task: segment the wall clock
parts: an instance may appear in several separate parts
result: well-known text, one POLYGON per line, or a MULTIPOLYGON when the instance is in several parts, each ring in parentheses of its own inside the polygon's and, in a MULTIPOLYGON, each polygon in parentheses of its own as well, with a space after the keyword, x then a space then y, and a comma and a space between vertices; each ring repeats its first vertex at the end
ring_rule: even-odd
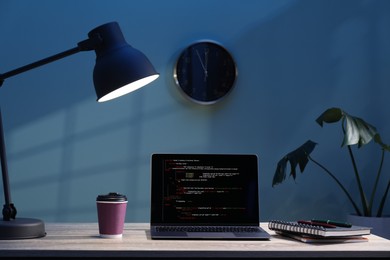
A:
POLYGON ((201 104, 212 104, 220 100, 232 91, 237 75, 237 70, 235 62, 231 54, 220 44, 212 41, 198 41, 185 48, 181 53, 178 58, 174 68, 174 78, 176 84, 184 95, 194 102, 201 104))

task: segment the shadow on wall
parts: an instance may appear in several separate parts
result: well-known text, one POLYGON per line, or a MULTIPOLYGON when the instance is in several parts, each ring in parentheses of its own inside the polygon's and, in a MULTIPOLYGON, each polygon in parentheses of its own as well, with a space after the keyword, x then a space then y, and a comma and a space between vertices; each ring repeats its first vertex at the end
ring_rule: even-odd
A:
MULTIPOLYGON (((47 221, 93 221, 96 216, 95 201, 97 194, 115 191, 126 194, 129 199, 127 222, 147 222, 149 218, 149 157, 151 151, 172 151, 249 152, 258 153, 260 160, 260 204, 262 221, 286 215, 293 218, 304 212, 310 214, 318 211, 318 204, 329 199, 336 201, 327 210, 341 217, 341 208, 347 210, 345 201, 337 201, 330 183, 329 189, 307 199, 307 193, 316 194, 320 192, 313 187, 299 190, 294 184, 272 190, 271 185, 276 163, 280 156, 307 138, 307 132, 316 134, 320 131, 313 121, 325 107, 342 103, 346 110, 359 114, 390 110, 389 104, 384 100, 388 95, 388 86, 377 85, 387 81, 382 72, 379 68, 384 46, 378 46, 382 33, 376 28, 384 23, 380 21, 382 12, 389 13, 389 1, 349 1, 327 0, 323 1, 295 1, 237 36, 233 48, 237 50, 233 54, 239 65, 238 84, 230 97, 214 107, 195 109, 193 105, 179 107, 171 104, 172 100, 161 100, 160 92, 139 91, 115 102, 103 106, 95 105, 92 83, 83 76, 91 71, 87 61, 93 63, 93 58, 78 56, 64 61, 70 68, 76 63, 86 71, 74 71, 74 78, 78 80, 77 87, 84 86, 77 95, 64 98, 61 94, 73 95, 67 88, 74 86, 72 81, 59 82, 60 94, 45 93, 53 99, 41 107, 23 108, 30 113, 18 122, 35 125, 40 124, 37 119, 49 117, 56 113, 63 114, 60 122, 43 133, 44 126, 32 127, 22 134, 6 132, 7 142, 15 142, 7 147, 15 147, 9 154, 11 183, 14 201, 21 217, 37 217, 47 221), (38 141, 31 147, 18 146, 25 144, 22 140, 32 136, 38 141), (155 105, 151 95, 163 103, 155 105), (174 122, 175 130, 165 126, 174 122), (198 126, 197 122, 206 123, 207 127, 198 126), (24 194, 30 194, 32 198, 26 198, 24 194), (32 169, 28 174, 24 169, 32 169)), ((33 77, 38 80, 36 84, 45 84, 45 74, 59 72, 56 64, 52 71, 49 65, 43 73, 36 71, 33 77)), ((14 84, 19 86, 18 91, 31 94, 32 89, 26 92, 22 88, 29 88, 28 82, 17 78, 14 84)), ((3 95, 12 100, 18 100, 19 93, 3 93, 3 95)), ((18 123, 6 122, 7 127, 18 128, 18 123)), ((386 117, 385 113, 378 118, 369 117, 377 122, 386 117)))

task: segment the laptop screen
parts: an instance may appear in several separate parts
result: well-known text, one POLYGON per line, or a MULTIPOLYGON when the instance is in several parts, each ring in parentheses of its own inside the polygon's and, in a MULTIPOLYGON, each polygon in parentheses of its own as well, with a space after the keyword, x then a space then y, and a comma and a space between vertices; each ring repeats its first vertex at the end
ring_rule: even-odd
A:
POLYGON ((258 180, 258 159, 256 155, 248 154, 153 154, 151 161, 151 224, 167 224, 178 225, 182 224, 201 225, 259 225, 258 180))

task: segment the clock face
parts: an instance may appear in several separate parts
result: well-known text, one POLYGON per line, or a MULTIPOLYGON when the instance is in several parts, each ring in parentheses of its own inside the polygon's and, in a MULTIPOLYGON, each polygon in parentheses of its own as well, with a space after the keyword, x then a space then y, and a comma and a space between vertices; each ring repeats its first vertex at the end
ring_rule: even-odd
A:
POLYGON ((230 53, 223 47, 215 42, 207 41, 201 41, 188 46, 179 56, 174 69, 174 74, 175 82, 185 95, 195 102, 202 104, 212 104, 220 100, 230 92, 234 85, 237 74, 236 65, 234 60, 230 53))

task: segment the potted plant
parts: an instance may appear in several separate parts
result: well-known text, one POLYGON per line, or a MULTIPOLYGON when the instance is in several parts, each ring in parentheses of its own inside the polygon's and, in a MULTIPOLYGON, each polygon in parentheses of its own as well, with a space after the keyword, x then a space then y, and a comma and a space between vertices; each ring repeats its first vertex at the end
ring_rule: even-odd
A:
POLYGON ((386 180, 381 180, 381 176, 385 153, 390 151, 390 146, 383 143, 380 136, 375 127, 358 117, 350 115, 341 109, 333 107, 326 110, 315 120, 322 128, 325 123, 335 123, 340 122, 344 136, 341 147, 346 146, 351 160, 352 168, 359 192, 360 202, 360 207, 350 193, 334 174, 322 164, 312 158, 311 154, 317 144, 313 141, 309 140, 299 147, 286 155, 278 162, 272 183, 272 187, 284 181, 286 177, 287 164, 290 163, 290 174, 295 180, 296 176, 296 166, 299 166, 301 174, 309 161, 320 167, 323 171, 331 177, 342 190, 352 205, 355 211, 355 215, 367 217, 374 217, 381 218, 383 215, 383 211, 388 193, 390 188, 390 179, 387 174, 386 180), (375 180, 370 197, 367 196, 366 191, 361 180, 361 175, 354 154, 352 146, 357 145, 358 150, 373 140, 378 144, 381 151, 381 157, 378 168, 376 171, 376 175, 372 175, 375 180), (377 195, 377 187, 380 182, 387 185, 384 192, 380 198, 380 202, 376 211, 373 210, 374 200, 377 195))

